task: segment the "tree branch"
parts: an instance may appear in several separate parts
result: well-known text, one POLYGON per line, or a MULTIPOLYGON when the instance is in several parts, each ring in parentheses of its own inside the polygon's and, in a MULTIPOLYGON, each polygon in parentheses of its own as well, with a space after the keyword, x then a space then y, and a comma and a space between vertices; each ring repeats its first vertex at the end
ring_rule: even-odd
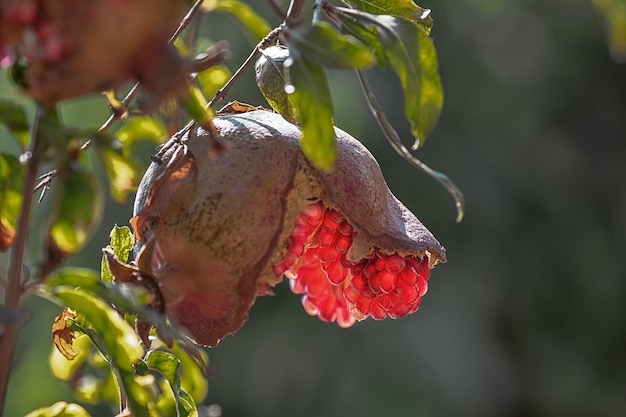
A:
MULTIPOLYGON (((5 298, 5 307, 12 310, 18 309, 21 296, 23 292, 22 281, 21 283, 26 247, 30 226, 30 220, 34 195, 33 190, 35 186, 40 162, 40 151, 42 144, 39 139, 41 118, 45 117, 43 109, 38 108, 32 127, 30 150, 25 154, 28 158, 23 190, 24 194, 20 216, 17 227, 17 233, 12 250, 8 275, 8 283, 5 298)), ((19 323, 4 323, 4 331, 0 336, 0 415, 4 409, 11 366, 11 362, 19 323)))

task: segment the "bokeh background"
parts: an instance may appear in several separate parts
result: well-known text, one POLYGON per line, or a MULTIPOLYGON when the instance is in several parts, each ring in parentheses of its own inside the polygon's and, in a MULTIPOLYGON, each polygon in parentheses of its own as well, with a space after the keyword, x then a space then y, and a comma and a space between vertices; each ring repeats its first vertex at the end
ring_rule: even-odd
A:
MULTIPOLYGON (((245 327, 209 352, 211 364, 207 404, 219 404, 223 417, 456 416, 505 417, 626 416, 626 133, 626 67, 612 59, 606 40, 604 21, 590 0, 422 0, 419 5, 432 9, 435 25, 432 36, 438 49, 446 103, 440 122, 418 157, 431 166, 448 174, 466 194, 467 214, 462 223, 456 225, 453 202, 443 188, 399 158, 385 142, 368 110, 353 72, 330 72, 337 125, 363 141, 378 159, 392 191, 413 210, 447 248, 449 262, 433 270, 429 292, 417 313, 400 321, 365 321, 346 331, 307 316, 285 283, 277 288, 277 296, 258 300, 245 327)), ((50 324, 60 308, 31 298, 25 302, 32 315, 21 331, 6 417, 20 416, 37 407, 72 397, 68 388, 49 374, 50 324)), ((128 224, 132 206, 108 202, 102 229, 84 251, 70 260, 70 264, 99 268, 101 246, 105 246, 113 223, 128 224)), ((402 96, 398 83, 390 73, 372 69, 370 79, 395 126, 409 144, 409 128, 402 112, 402 96)), ((212 40, 228 39, 232 49, 231 69, 235 69, 251 49, 250 42, 233 21, 222 16, 208 16, 202 36, 212 40)), ((97 128, 107 116, 105 101, 98 97, 66 103, 62 108, 66 124, 97 128)), ((228 97, 256 105, 264 103, 249 71, 228 97)), ((29 254, 32 264, 41 260, 41 229, 35 225, 29 254)), ((0 71, 0 92, 17 97, 5 74, 0 71)), ((279 21, 266 11, 265 2, 249 1, 252 6, 275 24, 279 21)), ((0 130, 0 148, 10 147, 6 131, 0 130)), ((95 416, 111 415, 109 408, 91 407, 95 416)), ((0 254, 0 271, 6 270, 7 256, 0 254)), ((138 152, 150 153, 149 144, 138 152)), ((34 225, 44 221, 39 213, 34 225)))

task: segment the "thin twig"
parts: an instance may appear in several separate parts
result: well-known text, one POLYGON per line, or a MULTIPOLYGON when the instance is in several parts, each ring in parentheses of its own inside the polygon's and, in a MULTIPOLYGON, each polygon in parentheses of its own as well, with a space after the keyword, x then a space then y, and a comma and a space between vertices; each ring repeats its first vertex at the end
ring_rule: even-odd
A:
MULTIPOLYGON (((21 281, 26 247, 30 225, 30 220, 34 193, 27 190, 33 190, 36 183, 40 160, 40 154, 41 141, 38 141, 40 120, 44 117, 44 109, 38 108, 31 132, 31 142, 28 154, 27 168, 24 183, 24 193, 22 206, 17 228, 17 233, 12 250, 8 275, 8 283, 5 296, 5 307, 12 309, 18 309, 23 289, 21 281)), ((0 415, 4 409, 12 358, 17 332, 18 323, 5 323, 4 332, 0 336, 0 415)))

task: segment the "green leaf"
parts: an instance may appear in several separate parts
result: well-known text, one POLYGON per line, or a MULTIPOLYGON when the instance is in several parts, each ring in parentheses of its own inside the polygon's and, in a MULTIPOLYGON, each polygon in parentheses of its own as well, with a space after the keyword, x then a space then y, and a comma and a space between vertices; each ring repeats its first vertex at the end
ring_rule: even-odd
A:
POLYGON ((76 373, 83 365, 88 358, 91 345, 89 337, 83 334, 79 334, 73 341, 72 344, 79 352, 77 356, 72 360, 68 360, 61 354, 57 348, 53 347, 48 358, 48 363, 54 376, 62 380, 69 381, 75 377, 76 373))
MULTIPOLYGON (((110 233, 110 243, 107 247, 112 249, 116 258, 120 261, 125 263, 128 262, 129 256, 134 244, 134 239, 131 230, 126 226, 120 227, 115 225, 110 233)), ((105 258, 103 255, 101 263, 101 277, 104 282, 113 283, 114 278, 109 269, 105 258)))
POLYGON ((22 190, 24 178, 24 168, 20 163, 17 157, 12 155, 0 154, 0 251, 5 251, 12 245, 15 235, 23 200, 23 194, 22 190))
POLYGON ((260 16, 253 11, 248 4, 235 0, 204 0, 201 7, 205 12, 220 11, 228 13, 236 17, 238 21, 242 23, 247 30, 255 37, 255 41, 257 42, 264 38, 271 30, 271 28, 267 22, 260 16))
POLYGON ((197 74, 197 78, 202 88, 205 97, 213 97, 217 91, 224 86, 230 77, 230 71, 225 65, 215 65, 197 74))
POLYGON ((136 191, 145 170, 140 163, 130 156, 123 155, 111 149, 98 149, 100 158, 105 166, 110 182, 110 191, 114 200, 122 204, 126 203, 129 193, 136 191))
POLYGON ((344 68, 365 68, 375 63, 375 58, 367 47, 351 35, 343 35, 336 31, 333 26, 326 22, 320 22, 311 26, 301 26, 293 30, 287 31, 287 45, 290 50, 294 50, 308 61, 314 62, 318 65, 325 67, 344 68))
POLYGON ((66 267, 56 271, 49 275, 45 282, 46 285, 51 287, 60 286, 79 286, 88 290, 102 299, 114 304, 122 310, 137 314, 146 314, 144 306, 149 300, 149 296, 145 290, 140 287, 133 285, 127 285, 118 283, 112 284, 101 281, 97 273, 91 269, 71 267, 66 267))
POLYGON ((191 85, 188 90, 183 96, 179 98, 179 102, 187 114, 189 116, 198 123, 201 127, 210 132, 215 130, 212 120, 214 114, 213 110, 209 107, 205 96, 202 90, 198 87, 194 85, 191 85))
POLYGON ((335 10, 348 15, 365 28, 374 30, 389 63, 400 80, 403 89, 406 115, 412 126, 412 133, 416 140, 416 147, 422 146, 426 138, 437 122, 443 105, 443 91, 439 75, 437 57, 435 47, 424 29, 418 25, 404 18, 381 15, 375 15, 350 9, 336 8, 335 10))
POLYGON ((430 9, 425 9, 415 4, 413 0, 342 0, 342 2, 352 7, 365 12, 380 15, 388 15, 402 17, 421 25, 429 34, 433 24, 433 20, 430 14, 430 9))
POLYGON ((134 330, 120 315, 113 307, 94 294, 80 287, 65 285, 45 287, 47 291, 62 301, 73 310, 87 319, 90 325, 101 338, 109 355, 120 370, 132 371, 134 363, 144 355, 144 350, 134 330))
POLYGON ((77 404, 60 401, 48 407, 43 407, 33 411, 26 415, 25 417, 90 417, 90 415, 84 408, 77 404))
POLYGON ((152 141, 158 144, 162 143, 167 136, 167 132, 164 126, 156 119, 146 116, 140 117, 132 117, 126 120, 120 129, 116 132, 115 136, 122 142, 125 155, 129 155, 130 151, 130 146, 135 142, 143 139, 152 141))
POLYGON ((285 64, 290 85, 285 88, 293 89, 292 96, 302 130, 301 146, 304 153, 314 166, 329 172, 333 167, 336 159, 335 140, 335 134, 333 122, 333 107, 326 75, 322 67, 303 58, 293 53, 285 64))
POLYGON ((29 132, 29 122, 25 110, 19 105, 8 99, 0 99, 0 124, 4 124, 20 143, 24 147, 28 146, 29 132))
POLYGON ((53 205, 49 219, 49 234, 58 249, 65 254, 71 254, 81 250, 89 240, 99 225, 102 217, 104 201, 103 193, 99 183, 94 176, 81 170, 77 164, 71 164, 62 170, 56 181, 54 192, 53 205))

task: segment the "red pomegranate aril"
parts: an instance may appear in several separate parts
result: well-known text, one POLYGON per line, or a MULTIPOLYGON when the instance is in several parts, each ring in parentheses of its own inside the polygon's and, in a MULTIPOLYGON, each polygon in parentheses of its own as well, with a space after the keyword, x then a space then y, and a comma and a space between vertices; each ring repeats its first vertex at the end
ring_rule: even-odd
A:
POLYGON ((328 247, 321 249, 319 252, 319 260, 324 263, 330 263, 335 261, 339 259, 340 254, 338 253, 334 247, 328 247))
POLYGON ((393 319, 397 319, 402 318, 409 314, 410 308, 411 307, 407 304, 402 303, 402 304, 397 305, 390 308, 389 312, 389 316, 393 318, 393 319))
POLYGON ((349 286, 345 288, 343 294, 345 298, 349 303, 354 304, 356 303, 361 294, 360 292, 355 289, 353 285, 349 285, 349 286))
POLYGON ((377 294, 381 292, 380 288, 380 284, 379 280, 378 273, 377 273, 373 275, 368 279, 368 285, 371 290, 373 294, 377 294))
POLYGON ((352 326, 356 321, 356 319, 355 319, 347 308, 337 309, 337 316, 336 320, 338 325, 343 328, 348 328, 352 326))
POLYGON ((376 267, 374 263, 368 263, 370 264, 366 265, 363 271, 364 278, 371 279, 371 277, 377 273, 378 273, 378 269, 376 267))
POLYGON ((377 302, 383 309, 388 310, 391 308, 391 299, 390 295, 386 294, 382 294, 384 295, 379 295, 376 300, 377 302))
POLYGON ((382 320, 387 315, 387 311, 381 307, 377 301, 373 301, 370 306, 369 313, 372 318, 376 320, 382 320))
POLYGON ((362 294, 365 290, 367 286, 367 284, 362 275, 356 275, 358 276, 354 276, 351 282, 352 285, 359 294, 362 294))
POLYGON ((387 259, 383 258, 377 257, 375 261, 375 266, 378 271, 382 271, 386 269, 386 265, 387 259))
POLYGON ((322 227, 333 234, 337 232, 339 227, 339 223, 335 221, 329 216, 327 212, 322 223, 322 227))
POLYGON ((397 282, 397 274, 390 272, 385 270, 380 272, 377 274, 379 283, 380 290, 386 294, 390 293, 396 286, 397 282))
POLYGON ((316 239, 320 247, 325 248, 333 246, 336 236, 331 232, 324 228, 321 228, 318 233, 316 239))
POLYGON ((407 264, 405 260, 399 256, 397 255, 392 255, 386 260, 385 267, 388 272, 398 273, 403 270, 404 270, 407 264))
POLYGON ((344 282, 346 278, 348 273, 347 269, 343 267, 340 260, 331 263, 326 266, 326 268, 322 267, 327 274, 328 279, 333 285, 338 285, 344 282))
POLYGON ((368 314, 370 309, 370 305, 372 304, 373 299, 361 296, 357 301, 355 304, 355 306, 358 311, 363 314, 368 314))
POLYGON ((353 239, 351 237, 347 236, 338 236, 337 239, 335 243, 335 247, 338 252, 343 254, 347 253, 349 249, 352 244, 353 239))
POLYGON ((319 309, 316 304, 311 301, 309 296, 305 295, 302 298, 302 304, 305 310, 308 314, 312 316, 316 316, 318 314, 319 310, 319 309))
POLYGON ((408 285, 414 285, 417 281, 418 277, 417 276, 417 272, 413 266, 407 266, 406 268, 401 271, 400 271, 398 275, 401 281, 408 285))
POLYGON ((353 227, 348 223, 346 222, 344 222, 339 225, 339 233, 345 236, 352 236, 353 231, 353 227))

